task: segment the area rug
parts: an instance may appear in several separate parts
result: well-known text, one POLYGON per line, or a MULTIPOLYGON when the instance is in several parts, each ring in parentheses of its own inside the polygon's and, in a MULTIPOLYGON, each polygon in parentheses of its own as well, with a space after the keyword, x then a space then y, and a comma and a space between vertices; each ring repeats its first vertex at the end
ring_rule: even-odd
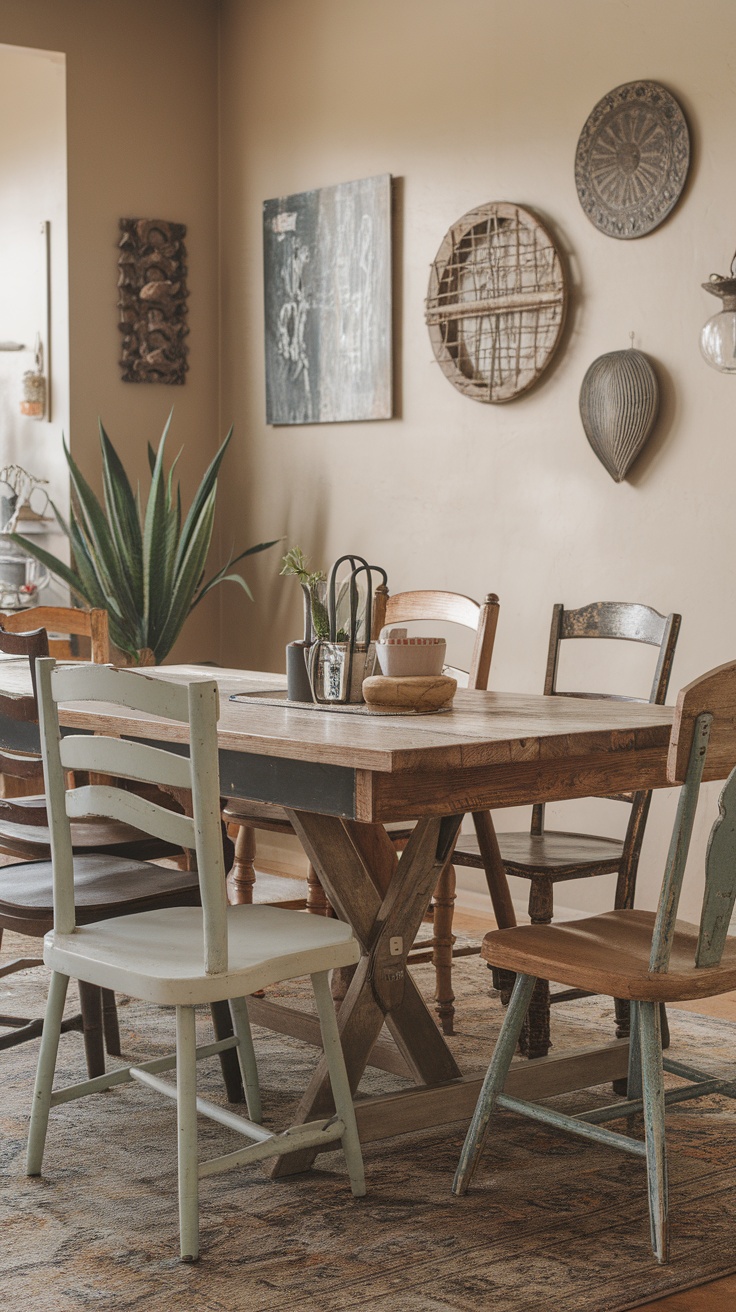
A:
MULTIPOLYGON (((462 1125, 370 1145, 365 1150, 368 1195, 353 1201, 339 1152, 322 1157, 313 1172, 273 1183, 258 1166, 210 1178, 201 1185, 202 1261, 191 1267, 177 1261, 176 1142, 173 1105, 142 1088, 127 1086, 53 1110, 42 1180, 28 1180, 22 1171, 37 1041, 2 1053, 0 1307, 27 1312, 180 1312, 458 1312, 480 1307, 502 1312, 622 1312, 659 1296, 706 1282, 736 1269, 736 1103, 719 1096, 672 1108, 668 1118, 673 1261, 660 1269, 650 1253, 644 1163, 506 1114, 499 1116, 472 1193, 454 1200, 449 1189, 466 1127, 462 1125)), ((458 1033, 451 1043, 464 1066, 483 1065, 498 1027, 501 1006, 490 990, 490 975, 478 958, 465 958, 456 966, 458 1033)), ((284 1125, 314 1063, 314 1049, 260 1029, 255 1031, 268 1123, 284 1125)), ((716 1071, 736 1069, 736 1029, 727 1023, 676 1012, 671 1016, 673 1054, 716 1071)), ((125 1057, 143 1060, 172 1046, 174 1014, 121 998, 119 1007, 125 1057)), ((554 1039, 556 1051, 612 1036, 612 1006, 604 999, 589 999, 555 1009, 554 1039)), ((40 1014, 45 998, 44 970, 34 970, 0 980, 0 1009, 18 1014, 40 1014)), ((61 1040, 60 1077, 67 1083, 84 1077, 81 1037, 72 1032, 61 1040)), ((201 1122, 201 1151, 208 1155, 229 1150, 235 1138, 225 1129, 201 1122)), ((223 1101, 217 1060, 200 1065, 202 1092, 223 1101)), ((404 1087, 401 1080, 373 1070, 361 1087, 367 1092, 404 1087)), ((307 1006, 305 990, 296 984, 274 994, 307 1006)), ((574 1095, 579 1104, 611 1099, 609 1090, 574 1095)), ((205 1011, 199 1019, 201 1042, 210 1032, 205 1011)), ((430 988, 431 970, 420 967, 421 987, 430 988)), ((21 943, 6 937, 4 958, 21 943)), ((572 1094, 555 1104, 571 1107, 572 1094)))

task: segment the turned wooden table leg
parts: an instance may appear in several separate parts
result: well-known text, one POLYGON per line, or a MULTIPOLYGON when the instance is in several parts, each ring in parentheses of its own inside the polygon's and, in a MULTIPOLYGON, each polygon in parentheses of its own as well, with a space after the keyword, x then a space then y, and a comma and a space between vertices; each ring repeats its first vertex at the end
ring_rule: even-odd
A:
POLYGON ((432 904, 433 918, 432 960, 435 971, 436 983, 435 994, 436 1010, 444 1034, 450 1035, 454 1034, 454 993, 452 985, 453 951, 455 940, 452 930, 454 905, 456 898, 456 876, 454 866, 448 865, 443 872, 436 888, 432 904))
POLYGON ((306 906, 309 913, 326 917, 334 917, 334 913, 316 872, 314 868, 310 862, 308 869, 306 906))
POLYGON ((228 900, 233 905, 252 904, 256 876, 254 864, 256 852, 256 840, 255 831, 250 825, 240 824, 235 841, 235 852, 233 865, 227 878, 228 900))
MULTIPOLYGON (((546 1056, 551 1045, 550 1026, 550 998, 549 981, 539 979, 535 987, 519 1040, 520 1051, 525 1057, 532 1058, 546 1056)), ((531 881, 529 904, 529 913, 533 924, 549 924, 553 917, 553 885, 550 879, 536 878, 531 881)))

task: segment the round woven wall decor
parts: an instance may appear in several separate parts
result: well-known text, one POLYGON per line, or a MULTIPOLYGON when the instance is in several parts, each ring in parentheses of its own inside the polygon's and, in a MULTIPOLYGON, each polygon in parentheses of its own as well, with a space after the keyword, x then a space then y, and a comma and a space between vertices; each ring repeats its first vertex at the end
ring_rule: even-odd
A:
POLYGON ((659 226, 677 203, 686 182, 690 157, 689 131, 682 109, 671 94, 657 82, 639 81, 619 86, 601 99, 588 118, 578 142, 575 165, 575 181, 581 205, 589 219, 597 228, 611 237, 626 239, 641 237, 659 226))
POLYGON ((488 403, 505 403, 524 393, 536 383, 552 359, 561 337, 567 302, 567 287, 559 253, 547 229, 533 213, 513 203, 492 202, 467 213, 449 229, 432 264, 426 307, 426 319, 433 351, 445 376, 466 396, 488 403))

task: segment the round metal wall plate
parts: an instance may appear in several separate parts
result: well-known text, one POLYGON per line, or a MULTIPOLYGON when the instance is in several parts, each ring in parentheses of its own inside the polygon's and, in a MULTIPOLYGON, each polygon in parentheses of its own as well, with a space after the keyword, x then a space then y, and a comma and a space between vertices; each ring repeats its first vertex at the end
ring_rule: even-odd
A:
POLYGON ((431 269, 426 308, 426 320, 434 353, 446 378, 466 396, 488 403, 502 403, 516 398, 534 385, 547 367, 560 341, 567 301, 567 289, 559 253, 547 229, 534 214, 515 204, 494 202, 467 213, 452 226, 444 238, 431 269))
POLYGON ((689 130, 681 108, 670 92, 656 82, 638 81, 619 86, 601 99, 590 114, 578 142, 575 165, 575 181, 581 205, 589 219, 597 228, 611 237, 629 239, 644 236, 660 225, 677 203, 686 182, 690 158, 689 130))

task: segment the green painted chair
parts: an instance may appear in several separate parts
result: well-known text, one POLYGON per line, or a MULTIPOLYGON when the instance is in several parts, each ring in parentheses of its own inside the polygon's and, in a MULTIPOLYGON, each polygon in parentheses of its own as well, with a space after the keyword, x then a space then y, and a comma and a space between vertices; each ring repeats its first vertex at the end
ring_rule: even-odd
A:
POLYGON ((181 1258, 193 1262, 199 1255, 198 1180, 217 1172, 328 1142, 341 1142, 354 1195, 365 1193, 362 1159, 352 1099, 328 981, 328 971, 357 963, 361 950, 345 923, 267 906, 226 905, 217 748, 218 690, 212 679, 181 686, 135 672, 94 665, 58 667, 47 657, 36 662, 44 771, 51 829, 54 895, 54 928, 44 939, 44 962, 52 972, 38 1064, 28 1142, 27 1174, 40 1175, 51 1107, 134 1080, 177 1103, 181 1258), (202 905, 151 910, 86 925, 76 913, 70 818, 109 815, 196 853, 202 905), (258 1078, 245 997, 268 985, 310 974, 337 1115, 274 1133, 262 1127, 258 1078), (92 1079, 54 1091, 53 1083, 66 991, 71 978, 176 1010, 176 1054, 117 1069, 92 1079), (185 724, 189 732, 190 756, 107 735, 69 734, 60 739, 57 703, 86 702, 114 703, 185 724), (238 1053, 250 1116, 241 1116, 196 1095, 197 1061, 232 1048, 238 1053), (192 791, 193 818, 178 814, 112 784, 101 783, 66 789, 65 771, 82 770, 192 791), (252 1141, 249 1145, 215 1158, 197 1160, 197 1114, 207 1116, 252 1141), (198 1048, 195 1036, 195 1005, 228 1002, 235 1035, 198 1048), (175 1068, 176 1084, 160 1078, 175 1068))
POLYGON ((561 925, 531 925, 490 932, 483 941, 482 957, 493 966, 517 972, 510 1003, 463 1148, 453 1186, 454 1194, 466 1193, 480 1157, 492 1113, 497 1106, 647 1159, 652 1247, 659 1263, 668 1261, 667 1180, 664 1117, 666 1104, 720 1091, 736 1098, 734 1081, 716 1079, 663 1056, 660 1016, 665 1003, 712 996, 736 989, 736 938, 726 937, 736 897, 736 753, 736 661, 705 674, 679 693, 666 768, 670 784, 683 782, 657 912, 623 909, 561 925), (627 1099, 574 1116, 503 1094, 503 1088, 537 978, 557 980, 565 985, 630 1000, 632 1016, 627 1099), (676 920, 701 780, 723 778, 729 769, 731 773, 720 797, 720 815, 712 830, 707 850, 705 888, 699 927, 676 920), (613 1121, 644 1111, 645 1142, 603 1128, 602 1122, 613 1121), (664 1092, 664 1071, 683 1078, 688 1084, 664 1092))

